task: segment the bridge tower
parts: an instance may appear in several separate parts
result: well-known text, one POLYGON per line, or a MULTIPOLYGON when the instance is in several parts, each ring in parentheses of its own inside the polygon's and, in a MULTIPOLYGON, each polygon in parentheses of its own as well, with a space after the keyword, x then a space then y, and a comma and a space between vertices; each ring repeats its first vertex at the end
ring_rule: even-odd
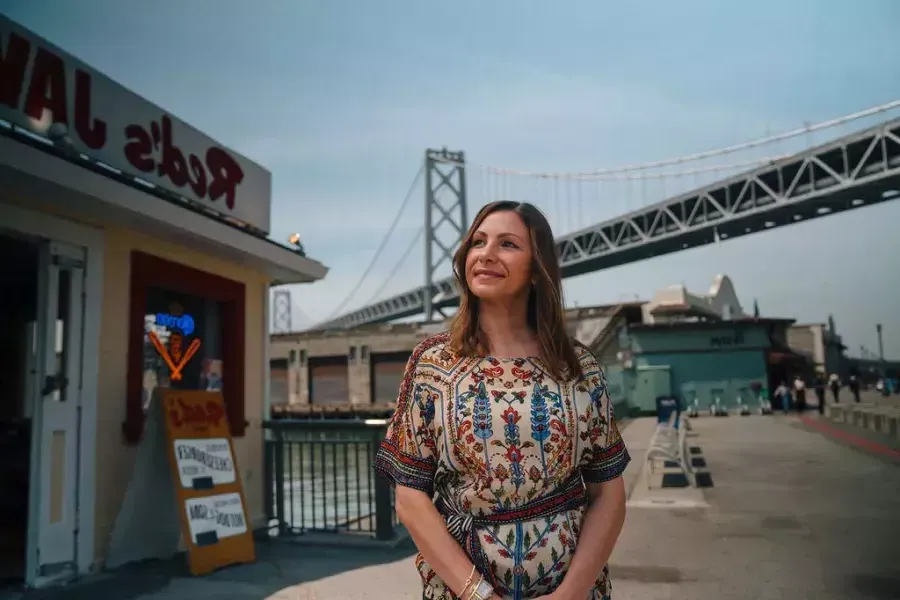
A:
POLYGON ((435 312, 444 317, 442 313, 433 307, 434 285, 438 268, 446 261, 452 265, 453 255, 462 241, 469 223, 468 218, 464 152, 448 152, 446 148, 441 150, 427 149, 425 155, 425 290, 423 301, 425 321, 433 320, 435 312))

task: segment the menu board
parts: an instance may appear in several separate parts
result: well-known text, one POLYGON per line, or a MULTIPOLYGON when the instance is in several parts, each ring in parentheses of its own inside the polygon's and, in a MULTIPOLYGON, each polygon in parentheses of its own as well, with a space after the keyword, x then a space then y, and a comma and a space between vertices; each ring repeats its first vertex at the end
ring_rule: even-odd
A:
POLYGON ((181 520, 182 533, 188 550, 188 565, 192 574, 201 575, 230 564, 251 562, 255 560, 255 549, 251 530, 248 524, 246 503, 237 464, 234 458, 233 446, 223 398, 219 391, 191 391, 167 389, 160 391, 161 406, 163 411, 170 464, 181 520))
POLYGON ((210 439, 175 439, 174 444, 174 452, 177 471, 181 486, 185 488, 206 489, 219 485, 230 484, 236 482, 236 471, 229 440, 225 438, 214 438, 210 439))

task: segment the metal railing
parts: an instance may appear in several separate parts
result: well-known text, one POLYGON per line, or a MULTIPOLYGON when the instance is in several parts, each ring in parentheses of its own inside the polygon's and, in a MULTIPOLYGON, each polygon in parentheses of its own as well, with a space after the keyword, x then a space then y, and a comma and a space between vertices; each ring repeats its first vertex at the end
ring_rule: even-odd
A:
POLYGON ((375 453, 385 434, 386 420, 337 420, 278 420, 265 422, 265 502, 271 532, 277 535, 298 535, 310 532, 349 533, 385 540, 393 538, 398 521, 395 514, 393 489, 382 477, 377 477, 372 466, 375 453))
MULTIPOLYGON (((394 508, 394 489, 387 481, 376 475, 372 466, 375 454, 386 433, 387 421, 383 419, 279 419, 264 422, 264 499, 270 535, 301 535, 309 532, 360 535, 382 540, 393 540, 398 522, 394 508)), ((617 419, 627 420, 628 403, 622 402, 615 405, 617 419)))

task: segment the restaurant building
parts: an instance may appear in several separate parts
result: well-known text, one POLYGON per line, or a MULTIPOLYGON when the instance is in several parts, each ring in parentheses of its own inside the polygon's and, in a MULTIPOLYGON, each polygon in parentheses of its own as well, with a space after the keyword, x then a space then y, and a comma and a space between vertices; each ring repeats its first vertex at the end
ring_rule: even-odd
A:
POLYGON ((263 525, 263 439, 261 426, 268 389, 268 295, 273 284, 314 282, 327 274, 324 266, 268 239, 270 224, 271 174, 0 14, 0 280, 0 384, 0 541, 0 579, 40 586, 103 567, 112 529, 133 473, 137 445, 141 439, 148 401, 155 386, 223 391, 252 526, 263 525))

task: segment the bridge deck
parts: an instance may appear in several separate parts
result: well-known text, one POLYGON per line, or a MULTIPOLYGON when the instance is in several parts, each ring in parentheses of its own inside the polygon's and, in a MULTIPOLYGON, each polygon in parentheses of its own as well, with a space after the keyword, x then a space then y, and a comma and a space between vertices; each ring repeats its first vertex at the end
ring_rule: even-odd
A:
MULTIPOLYGON (((887 122, 767 165, 558 238, 556 244, 564 278, 613 267, 744 235, 882 202, 900 197, 900 118, 887 122)), ((458 294, 451 278, 437 282, 432 290, 417 288, 356 310, 323 324, 319 328, 340 328, 413 316, 422 313, 425 294, 430 292, 434 307, 443 308, 458 305, 458 294)))

